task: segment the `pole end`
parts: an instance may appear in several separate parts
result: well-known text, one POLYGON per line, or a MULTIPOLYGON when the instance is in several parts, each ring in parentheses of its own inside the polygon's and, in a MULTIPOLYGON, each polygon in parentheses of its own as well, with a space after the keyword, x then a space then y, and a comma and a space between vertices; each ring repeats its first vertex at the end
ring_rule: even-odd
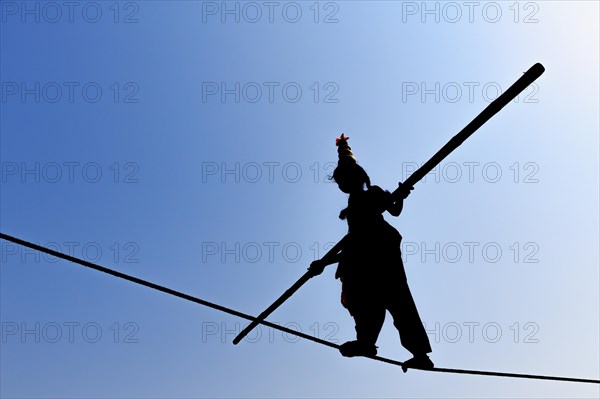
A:
POLYGON ((545 71, 545 67, 540 63, 536 63, 529 69, 528 73, 529 73, 535 76, 535 78, 536 78, 542 75, 545 71))

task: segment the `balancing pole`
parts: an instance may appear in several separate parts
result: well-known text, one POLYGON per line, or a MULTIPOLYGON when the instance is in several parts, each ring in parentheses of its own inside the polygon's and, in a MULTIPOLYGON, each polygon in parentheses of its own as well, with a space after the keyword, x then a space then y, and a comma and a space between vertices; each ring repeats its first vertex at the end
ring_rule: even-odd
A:
POLYGON ((396 199, 403 194, 402 191, 408 190, 423 178, 445 158, 465 141, 470 136, 531 84, 540 76, 544 73, 545 69, 542 64, 536 63, 502 94, 488 105, 485 109, 457 134, 424 164, 406 179, 402 186, 397 188, 392 194, 396 199))
MULTIPOLYGON (((311 278, 315 275, 311 271, 307 271, 298 281, 287 290, 270 306, 264 311, 233 339, 233 344, 236 345, 253 329, 257 326, 264 320, 277 308, 290 297, 303 285, 311 278)), ((346 237, 346 236, 324 255, 323 259, 326 259, 335 255, 342 250, 346 237)))

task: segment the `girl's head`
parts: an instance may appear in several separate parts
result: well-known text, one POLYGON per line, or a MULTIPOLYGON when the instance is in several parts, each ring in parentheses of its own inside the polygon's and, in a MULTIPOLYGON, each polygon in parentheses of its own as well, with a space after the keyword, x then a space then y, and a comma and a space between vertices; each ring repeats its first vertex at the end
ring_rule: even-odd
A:
POLYGON ((338 154, 338 165, 335 169, 332 177, 342 192, 349 193, 361 191, 365 185, 368 189, 371 184, 368 176, 365 170, 359 165, 358 165, 349 145, 348 144, 348 137, 345 137, 343 133, 339 138, 336 139, 336 143, 338 154))

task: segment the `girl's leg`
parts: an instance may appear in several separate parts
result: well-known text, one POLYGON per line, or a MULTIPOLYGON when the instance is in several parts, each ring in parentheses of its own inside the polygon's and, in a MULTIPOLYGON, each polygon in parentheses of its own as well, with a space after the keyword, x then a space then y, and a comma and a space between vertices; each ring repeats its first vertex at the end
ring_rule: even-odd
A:
POLYGON ((357 341, 373 346, 375 345, 382 327, 384 323, 386 310, 383 304, 369 303, 358 305, 351 313, 355 321, 355 328, 357 341))
POLYGON ((425 355, 432 351, 429 340, 415 304, 406 280, 402 280, 395 284, 393 290, 387 295, 386 306, 390 312, 394 320, 394 325, 399 332, 400 338, 402 345, 416 357, 425 355))
POLYGON ((424 327, 411 294, 406 280, 402 280, 397 288, 397 295, 390 295, 387 303, 387 307, 394 319, 394 326, 398 329, 402 345, 413 354, 413 358, 405 361, 402 368, 405 373, 408 368, 425 369, 431 369, 435 366, 427 354, 431 352, 431 347, 424 327))
POLYGON ((341 345, 340 350, 343 356, 351 357, 356 356, 374 356, 377 352, 377 348, 375 344, 384 322, 386 310, 383 304, 367 303, 357 305, 355 304, 347 308, 355 320, 356 340, 347 342, 341 345))

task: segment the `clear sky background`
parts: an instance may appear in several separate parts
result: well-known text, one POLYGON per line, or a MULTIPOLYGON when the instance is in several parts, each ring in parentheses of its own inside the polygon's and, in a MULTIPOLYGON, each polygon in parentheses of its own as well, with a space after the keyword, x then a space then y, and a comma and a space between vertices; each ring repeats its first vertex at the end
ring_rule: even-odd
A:
MULTIPOLYGON (((336 217, 348 199, 328 179, 337 158, 334 140, 343 131, 373 182, 390 191, 537 61, 547 68, 543 75, 414 188, 400 217, 385 216, 404 236, 403 249, 409 283, 432 342, 432 360, 440 367, 599 378, 599 6, 594 1, 483 2, 468 3, 367 1, 311 2, 80 2, 76 4, 1 1, 0 18, 1 231, 245 312, 257 315, 304 273, 308 264, 344 235, 347 225, 336 217)), ((0 396, 13 398, 92 397, 599 397, 598 385, 493 378, 409 371, 367 359, 345 359, 334 350, 263 328, 235 347, 230 342, 246 321, 62 261, 40 255, 2 241, 0 277, 0 396)), ((353 321, 339 302, 339 285, 332 266, 298 292, 268 319, 338 343, 355 338, 353 321)), ((380 355, 403 360, 408 358, 388 317, 378 342, 380 355)))

